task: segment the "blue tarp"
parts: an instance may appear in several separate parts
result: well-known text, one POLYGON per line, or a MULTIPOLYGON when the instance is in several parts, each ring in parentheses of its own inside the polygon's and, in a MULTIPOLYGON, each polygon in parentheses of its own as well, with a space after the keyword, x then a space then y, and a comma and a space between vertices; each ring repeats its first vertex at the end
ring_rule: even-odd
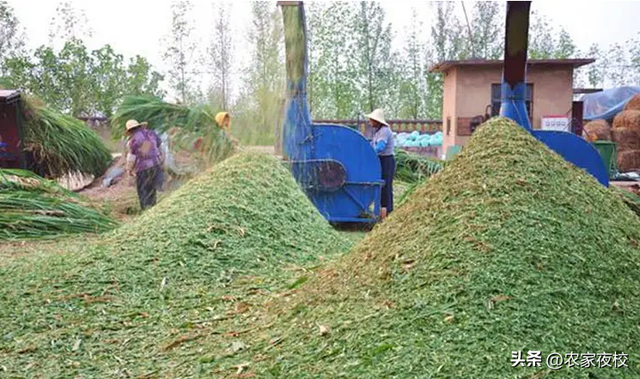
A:
POLYGON ((626 86, 611 89, 595 93, 583 95, 582 100, 584 104, 584 114, 583 118, 588 121, 598 119, 602 119, 609 120, 614 118, 616 114, 623 110, 626 103, 635 95, 640 93, 640 87, 636 86, 626 86))

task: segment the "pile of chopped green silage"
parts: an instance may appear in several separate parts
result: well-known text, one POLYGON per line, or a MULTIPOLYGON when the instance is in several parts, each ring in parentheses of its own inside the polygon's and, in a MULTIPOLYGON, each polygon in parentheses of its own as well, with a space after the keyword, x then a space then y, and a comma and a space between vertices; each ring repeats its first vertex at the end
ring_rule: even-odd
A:
POLYGON ((177 190, 168 198, 137 219, 126 228, 122 228, 113 235, 113 245, 124 254, 132 254, 138 251, 147 251, 161 260, 157 264, 166 265, 167 269, 181 266, 187 257, 198 258, 198 265, 191 267, 190 272, 198 271, 205 275, 211 275, 210 280, 225 280, 236 271, 240 272, 292 262, 308 262, 333 249, 341 242, 337 235, 300 190, 290 173, 276 157, 257 153, 242 153, 216 165, 211 171, 192 180, 177 190))
POLYGON ((220 358, 209 366, 228 369, 243 362, 251 362, 251 371, 260 377, 465 378, 639 378, 640 339, 640 220, 614 193, 558 156, 520 127, 505 118, 494 118, 482 125, 460 155, 417 191, 383 223, 377 226, 350 254, 310 279, 285 301, 270 305, 268 311, 255 313, 266 329, 242 339, 251 349, 230 358, 220 358), (548 354, 578 354, 578 366, 552 370, 545 365, 548 354), (521 351, 525 361, 529 351, 542 351, 541 367, 512 367, 511 359, 513 351, 521 351), (627 368, 598 368, 598 354, 628 354, 627 368), (595 368, 581 368, 582 354, 593 353, 595 368))
POLYGON ((215 377, 211 370, 201 368, 209 354, 222 354, 233 344, 232 351, 244 349, 236 340, 250 331, 252 319, 252 310, 282 290, 300 285, 304 280, 297 280, 321 261, 346 251, 351 244, 334 231, 311 204, 284 166, 275 157, 257 154, 239 154, 219 164, 183 186, 131 223, 90 244, 60 245, 60 253, 20 258, 0 267, 0 326, 0 372, 11 377, 215 377), (223 345, 209 341, 213 337, 226 339, 223 345))

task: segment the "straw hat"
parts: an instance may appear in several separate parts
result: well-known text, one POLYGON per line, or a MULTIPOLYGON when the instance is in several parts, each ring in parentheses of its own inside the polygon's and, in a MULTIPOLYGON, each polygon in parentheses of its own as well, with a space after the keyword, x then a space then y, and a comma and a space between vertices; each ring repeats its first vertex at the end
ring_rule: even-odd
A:
POLYGON ((139 124, 137 120, 131 119, 126 122, 126 130, 129 131, 140 126, 146 126, 147 124, 147 122, 140 123, 139 124))
POLYGON ((230 128, 230 126, 224 127, 223 124, 225 118, 229 117, 230 120, 230 114, 227 112, 220 112, 216 114, 215 119, 216 122, 218 126, 219 127, 223 129, 228 131, 230 128))
POLYGON ((375 109, 374 111, 367 115, 368 118, 377 121, 386 126, 390 125, 385 121, 383 109, 375 109))

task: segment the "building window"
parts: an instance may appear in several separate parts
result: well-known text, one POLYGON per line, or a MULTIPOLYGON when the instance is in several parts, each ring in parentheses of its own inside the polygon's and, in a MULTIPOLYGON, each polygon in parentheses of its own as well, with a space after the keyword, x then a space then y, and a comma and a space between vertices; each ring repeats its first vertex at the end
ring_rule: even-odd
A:
MULTIPOLYGON (((491 84, 491 96, 492 116, 496 116, 500 114, 501 98, 501 84, 491 84)), ((527 85, 525 97, 525 105, 530 120, 532 123, 533 103, 533 84, 529 83, 527 85)))

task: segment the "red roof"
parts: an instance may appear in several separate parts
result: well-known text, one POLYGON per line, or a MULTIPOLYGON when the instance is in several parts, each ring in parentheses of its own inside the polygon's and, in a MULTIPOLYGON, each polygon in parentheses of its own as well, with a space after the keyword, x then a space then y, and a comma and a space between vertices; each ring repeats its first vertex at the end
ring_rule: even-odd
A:
MULTIPOLYGON (((465 66, 501 66, 504 62, 500 60, 469 59, 471 60, 453 60, 440 62, 429 69, 429 72, 445 72, 454 67, 465 66)), ((527 61, 528 66, 539 65, 543 65, 556 66, 560 65, 571 66, 577 68, 589 64, 594 63, 596 59, 531 59, 527 61)))

